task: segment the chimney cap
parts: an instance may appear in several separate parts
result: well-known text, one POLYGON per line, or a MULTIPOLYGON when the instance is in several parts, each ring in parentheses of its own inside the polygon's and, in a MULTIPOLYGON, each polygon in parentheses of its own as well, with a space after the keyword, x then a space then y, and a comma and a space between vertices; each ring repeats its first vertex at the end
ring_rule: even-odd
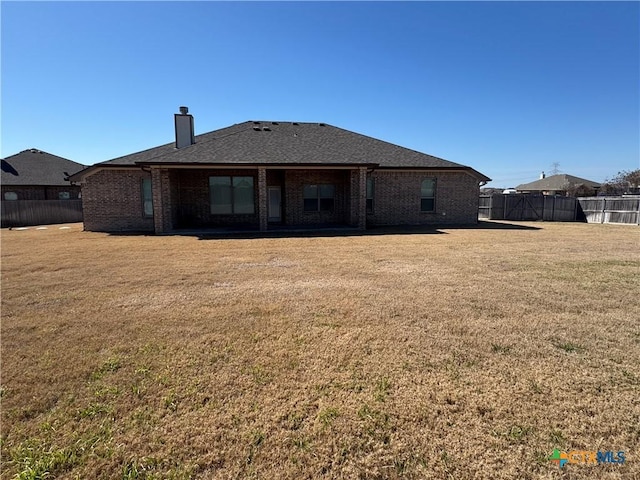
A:
POLYGON ((180 106, 179 109, 181 114, 184 115, 188 114, 188 107, 184 106, 180 106))

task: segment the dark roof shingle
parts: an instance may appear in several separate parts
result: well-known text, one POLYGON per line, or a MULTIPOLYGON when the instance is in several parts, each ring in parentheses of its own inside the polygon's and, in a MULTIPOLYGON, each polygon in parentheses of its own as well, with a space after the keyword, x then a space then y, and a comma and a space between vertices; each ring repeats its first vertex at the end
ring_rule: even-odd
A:
POLYGON ((481 179, 488 180, 485 176, 466 166, 323 123, 248 121, 194 137, 195 144, 178 149, 171 143, 100 163, 95 166, 119 166, 149 164, 175 164, 284 165, 369 165, 381 168, 428 168, 463 169, 471 171, 481 179))
POLYGON ((515 190, 544 191, 562 191, 572 186, 581 185, 592 188, 597 188, 601 186, 600 184, 589 180, 566 174, 557 174, 525 184, 518 185, 515 190))
POLYGON ((29 149, 1 160, 1 181, 2 185, 46 186, 68 186, 69 183, 66 178, 82 170, 85 166, 76 162, 45 152, 35 149, 29 149))

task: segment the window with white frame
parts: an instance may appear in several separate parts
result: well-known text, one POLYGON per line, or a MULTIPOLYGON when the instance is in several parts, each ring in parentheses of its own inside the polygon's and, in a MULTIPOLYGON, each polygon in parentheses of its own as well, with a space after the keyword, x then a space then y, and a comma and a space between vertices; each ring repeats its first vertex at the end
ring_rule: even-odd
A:
POLYGON ((213 176, 209 178, 210 208, 211 214, 253 214, 255 211, 254 198, 254 178, 251 176, 213 176))

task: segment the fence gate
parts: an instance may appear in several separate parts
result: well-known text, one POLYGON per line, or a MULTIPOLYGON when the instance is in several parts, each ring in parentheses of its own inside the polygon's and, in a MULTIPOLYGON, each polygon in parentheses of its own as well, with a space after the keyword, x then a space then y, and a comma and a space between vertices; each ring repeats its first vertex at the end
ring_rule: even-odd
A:
POLYGON ((544 215, 544 197, 541 195, 514 195, 503 195, 505 203, 504 212, 505 212, 504 219, 509 220, 518 220, 522 221, 527 220, 542 220, 544 215))

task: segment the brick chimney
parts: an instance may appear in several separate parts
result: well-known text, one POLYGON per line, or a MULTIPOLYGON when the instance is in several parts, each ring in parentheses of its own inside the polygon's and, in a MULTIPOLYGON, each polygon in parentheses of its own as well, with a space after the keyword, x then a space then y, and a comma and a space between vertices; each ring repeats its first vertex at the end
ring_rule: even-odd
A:
POLYGON ((195 143, 194 128, 194 121, 193 116, 188 113, 188 107, 181 105, 179 114, 174 114, 176 146, 179 149, 191 145, 195 143))

